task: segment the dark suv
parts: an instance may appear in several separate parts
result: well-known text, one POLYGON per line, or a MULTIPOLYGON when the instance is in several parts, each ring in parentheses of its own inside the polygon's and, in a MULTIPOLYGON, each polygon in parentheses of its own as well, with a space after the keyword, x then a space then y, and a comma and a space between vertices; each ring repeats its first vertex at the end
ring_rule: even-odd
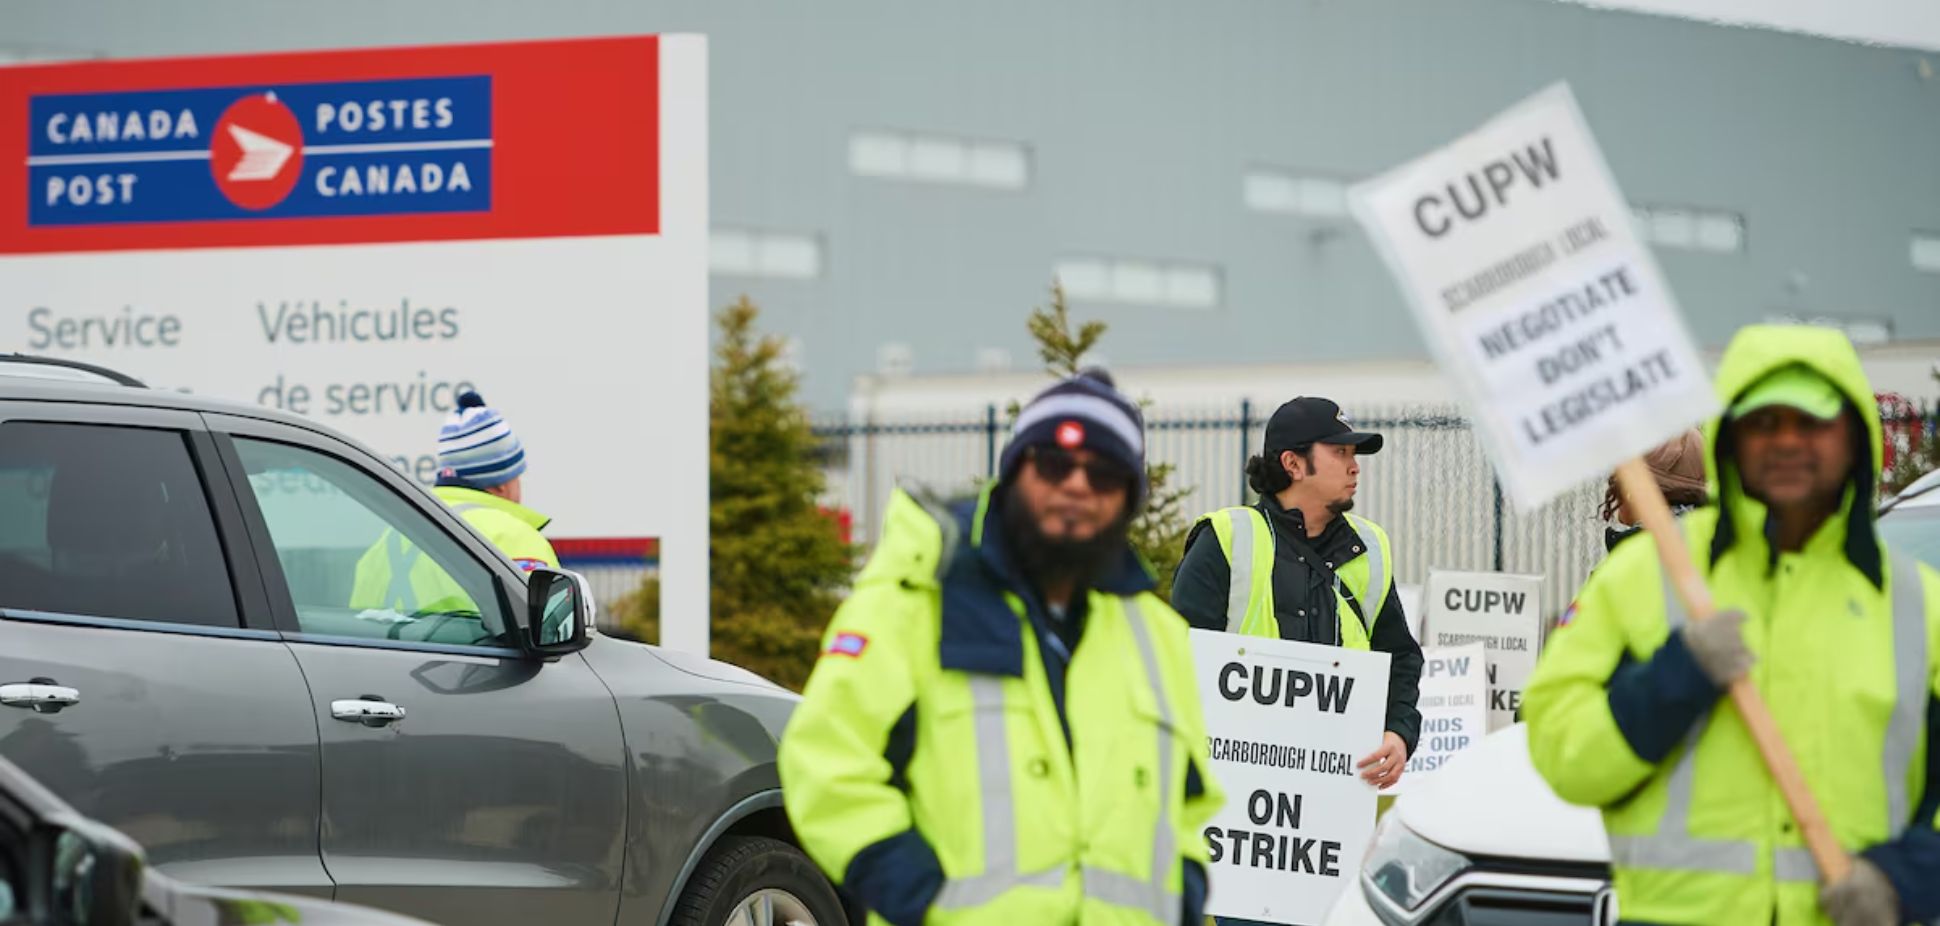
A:
POLYGON ((560 570, 523 573, 434 497, 362 446, 310 421, 280 412, 150 389, 101 369, 0 354, 0 752, 78 809, 140 842, 157 869, 187 882, 341 899, 449 924, 845 923, 839 896, 796 847, 781 808, 775 747, 796 696, 733 666, 598 635, 584 581, 560 570), (371 576, 425 582, 441 590, 424 609, 359 590, 371 576))

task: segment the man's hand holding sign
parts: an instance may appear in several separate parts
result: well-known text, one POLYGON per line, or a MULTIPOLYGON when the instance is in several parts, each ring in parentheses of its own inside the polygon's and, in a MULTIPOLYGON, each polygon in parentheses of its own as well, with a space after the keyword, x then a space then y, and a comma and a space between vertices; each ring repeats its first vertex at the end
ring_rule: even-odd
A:
POLYGON ((1399 780, 1407 764, 1407 751, 1405 745, 1396 734, 1389 732, 1384 734, 1381 746, 1372 753, 1361 759, 1356 765, 1363 780, 1376 788, 1385 790, 1393 787, 1399 780))
MULTIPOLYGON (((1461 387, 1504 484, 1520 508, 1534 509, 1569 488, 1616 468, 1626 496, 1657 543, 1664 570, 1693 621, 1712 617, 1713 603, 1674 519, 1640 456, 1655 445, 1718 413, 1720 406, 1657 265, 1632 232, 1629 211, 1568 89, 1560 84, 1539 93, 1446 147, 1352 190, 1352 208, 1400 282, 1434 352, 1461 387)), ((1819 872, 1828 883, 1840 883, 1850 867, 1757 690, 1729 654, 1706 660, 1736 674, 1729 693, 1806 839, 1819 872)))

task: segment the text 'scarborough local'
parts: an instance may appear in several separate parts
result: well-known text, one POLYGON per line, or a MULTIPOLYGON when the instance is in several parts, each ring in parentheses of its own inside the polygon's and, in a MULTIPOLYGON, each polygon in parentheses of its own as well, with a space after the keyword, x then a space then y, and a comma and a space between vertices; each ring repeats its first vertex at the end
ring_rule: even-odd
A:
POLYGON ((1599 477, 1717 411, 1717 401, 1673 298, 1650 252, 1637 240, 1627 206, 1566 84, 1557 84, 1516 105, 1449 145, 1350 190, 1350 203, 1407 296, 1432 350, 1457 381, 1505 486, 1522 509, 1533 509, 1575 485, 1599 477))
POLYGON ((437 431, 464 389, 476 389, 510 424, 527 450, 526 503, 554 519, 547 533, 560 541, 598 540, 605 549, 660 550, 665 644, 702 653, 707 649, 707 259, 706 44, 700 36, 634 37, 0 67, 0 349, 101 363, 152 385, 291 410, 350 434, 420 482, 435 479, 437 431))

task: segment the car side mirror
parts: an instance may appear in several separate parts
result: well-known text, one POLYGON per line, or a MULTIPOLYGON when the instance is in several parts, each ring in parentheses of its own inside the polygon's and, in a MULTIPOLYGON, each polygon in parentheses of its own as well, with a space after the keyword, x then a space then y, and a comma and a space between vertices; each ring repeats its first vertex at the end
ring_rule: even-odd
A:
POLYGON ((144 864, 140 848, 121 833, 92 821, 69 818, 46 823, 35 830, 33 857, 41 908, 45 911, 46 922, 69 926, 133 926, 140 911, 144 864))
POLYGON ((596 603, 586 578, 575 572, 538 567, 528 574, 527 623, 523 637, 525 650, 534 655, 554 657, 576 652, 588 646, 596 612, 596 603))

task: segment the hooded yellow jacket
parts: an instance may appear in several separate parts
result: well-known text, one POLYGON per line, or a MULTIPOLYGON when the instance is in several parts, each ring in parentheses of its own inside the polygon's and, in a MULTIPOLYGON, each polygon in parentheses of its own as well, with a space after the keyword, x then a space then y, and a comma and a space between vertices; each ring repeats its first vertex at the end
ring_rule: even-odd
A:
POLYGON ((1207 745, 1185 622, 1154 594, 1150 573, 1130 549, 1085 594, 1081 636, 1068 654, 1003 547, 999 512, 987 489, 980 503, 939 510, 898 491, 891 499, 881 542, 824 636, 824 650, 782 740, 779 761, 788 817, 810 857, 871 910, 871 924, 1114 924, 1168 926, 1199 922, 1209 850, 1201 831, 1224 799, 1207 770, 1207 745))
MULTIPOLYGON (((1767 510, 1746 494, 1714 420, 1706 429, 1708 473, 1716 503, 1681 519, 1694 558, 1719 608, 1746 612, 1745 641, 1758 660, 1751 674, 1843 848, 1872 858, 1895 884, 1909 920, 1940 914, 1940 790, 1932 786, 1928 728, 1934 717, 1936 628, 1940 628, 1940 595, 1932 570, 1885 550, 1875 531, 1874 483, 1882 447, 1877 405, 1851 344, 1837 332, 1800 326, 1755 326, 1742 331, 1725 353, 1715 384, 1726 406, 1767 374, 1796 363, 1816 371, 1836 386, 1864 424, 1846 504, 1796 552, 1779 552, 1767 541, 1767 510)), ((1653 543, 1621 543, 1593 574, 1546 647, 1524 697, 1531 753, 1537 769, 1564 799, 1603 809, 1619 905, 1626 922, 1799 924, 1828 922, 1817 906, 1816 872, 1791 815, 1737 712, 1703 674, 1676 632, 1686 618, 1665 582, 1653 543)))

